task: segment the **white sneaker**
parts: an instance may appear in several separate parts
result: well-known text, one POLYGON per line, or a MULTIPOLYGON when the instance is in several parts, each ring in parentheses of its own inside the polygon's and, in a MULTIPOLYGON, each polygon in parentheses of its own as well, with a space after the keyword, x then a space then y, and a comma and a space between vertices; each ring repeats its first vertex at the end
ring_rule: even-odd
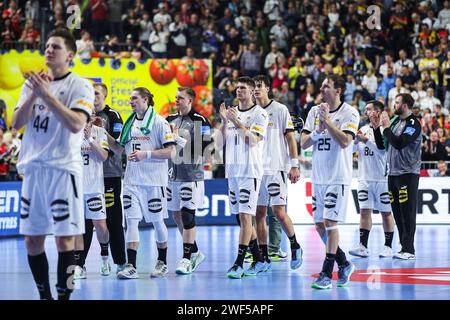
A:
POLYGON ((162 277, 166 274, 168 273, 168 269, 167 265, 163 262, 159 260, 158 260, 155 267, 154 271, 151 273, 151 277, 162 277))
POLYGON ((200 251, 195 252, 197 253, 192 253, 191 255, 191 259, 190 259, 192 266, 192 272, 194 272, 199 265, 205 260, 205 255, 200 251))
POLYGON ((136 269, 134 268, 132 264, 126 264, 124 269, 116 274, 119 279, 135 279, 139 278, 139 275, 136 269))
POLYGON ((81 267, 77 265, 78 266, 75 266, 73 278, 75 280, 82 279, 86 279, 86 269, 85 267, 81 267))
POLYGON ((354 249, 349 251, 349 254, 355 256, 364 257, 364 258, 369 256, 369 252, 367 248, 363 245, 360 243, 357 248, 354 249))
POLYGON ((393 254, 393 258, 397 259, 406 260, 414 260, 416 259, 415 255, 410 253, 404 252, 399 252, 394 255, 393 254))
POLYGON ((116 267, 116 275, 120 272, 124 270, 126 266, 126 264, 117 264, 116 267))
POLYGON ((184 258, 179 262, 177 269, 176 267, 176 273, 179 274, 188 275, 186 274, 191 274, 193 270, 192 269, 192 265, 191 260, 184 258))
POLYGON ((103 257, 102 258, 100 272, 101 275, 104 276, 109 276, 111 272, 111 267, 109 263, 108 258, 107 256, 103 257))
POLYGON ((268 255, 272 262, 285 261, 287 257, 287 253, 285 252, 280 248, 277 250, 279 251, 273 252, 269 250, 268 255))
POLYGON ((379 255, 379 257, 384 258, 389 258, 393 256, 393 252, 392 248, 388 247, 389 246, 384 246, 383 250, 382 251, 379 255))

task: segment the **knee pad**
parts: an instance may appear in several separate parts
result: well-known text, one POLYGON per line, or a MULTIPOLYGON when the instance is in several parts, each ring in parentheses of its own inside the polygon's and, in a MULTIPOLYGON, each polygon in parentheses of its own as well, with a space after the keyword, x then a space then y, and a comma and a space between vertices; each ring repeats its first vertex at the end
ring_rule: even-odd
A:
POLYGON ((183 223, 183 227, 185 230, 189 230, 195 227, 196 226, 195 221, 195 210, 185 208, 184 206, 181 210, 182 221, 183 223))
POLYGON ((161 221, 156 221, 152 222, 153 226, 155 230, 156 240, 156 242, 161 243, 166 243, 168 239, 168 231, 166 226, 163 220, 159 220, 161 221))
POLYGON ((138 227, 139 221, 138 219, 127 219, 126 241, 127 243, 134 242, 139 242, 139 231, 138 227))

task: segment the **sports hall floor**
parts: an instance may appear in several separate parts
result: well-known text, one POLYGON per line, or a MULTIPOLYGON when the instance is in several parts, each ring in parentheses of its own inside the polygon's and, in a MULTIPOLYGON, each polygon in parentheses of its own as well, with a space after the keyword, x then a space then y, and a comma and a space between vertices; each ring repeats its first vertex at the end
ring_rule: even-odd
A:
MULTIPOLYGON (((185 276, 176 275, 174 271, 182 252, 181 238, 176 228, 169 228, 169 245, 168 254, 169 274, 163 279, 150 279, 149 273, 155 262, 156 254, 153 229, 141 230, 141 246, 138 253, 138 270, 141 278, 137 280, 118 280, 113 272, 108 278, 99 275, 99 247, 95 237, 87 262, 87 279, 78 281, 71 299, 88 300, 143 300, 147 299, 162 300, 344 300, 450 300, 450 225, 419 225, 416 234, 416 249, 417 261, 404 261, 378 258, 377 253, 381 250, 384 240, 381 225, 374 226, 369 240, 370 258, 366 259, 347 256, 358 267, 348 287, 321 291, 309 288, 314 276, 321 270, 324 254, 324 246, 316 234, 313 225, 296 225, 295 229, 304 251, 304 261, 302 267, 296 271, 290 271, 289 260, 273 263, 273 271, 255 277, 235 280, 226 278, 226 271, 234 262, 239 231, 237 226, 198 227, 198 242, 200 249, 206 254, 206 260, 193 274, 185 276)), ((38 295, 28 266, 23 238, 0 239, 0 299, 38 299, 38 295)), ((341 246, 347 253, 358 241, 358 225, 353 225, 340 226, 341 236, 341 246)), ((57 255, 53 237, 48 237, 46 245, 50 268, 50 277, 53 294, 55 297, 56 267, 57 255)), ((289 249, 287 241, 283 238, 282 248, 289 249)), ((394 248, 398 248, 398 236, 394 240, 394 248)))

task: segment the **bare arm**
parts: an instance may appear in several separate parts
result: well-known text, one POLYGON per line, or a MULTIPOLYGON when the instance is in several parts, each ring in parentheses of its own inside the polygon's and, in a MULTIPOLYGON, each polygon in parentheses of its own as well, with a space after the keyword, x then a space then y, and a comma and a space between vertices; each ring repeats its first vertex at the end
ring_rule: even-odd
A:
POLYGON ((238 118, 236 108, 232 108, 228 110, 228 119, 234 124, 237 129, 239 129, 238 132, 244 139, 245 143, 251 146, 255 146, 257 143, 263 139, 263 137, 253 132, 246 128, 238 118))
POLYGON ((87 139, 93 151, 94 156, 98 159, 103 162, 108 158, 108 150, 107 150, 98 142, 100 141, 95 139, 91 136, 92 132, 92 125, 87 125, 84 130, 84 135, 86 140, 87 139))
POLYGON ((353 136, 349 133, 345 132, 341 130, 333 124, 330 120, 323 121, 326 128, 327 128, 329 133, 338 143, 343 149, 347 148, 353 140, 353 136))
POLYGON ((288 144, 290 159, 291 157, 291 168, 288 174, 289 180, 290 178, 291 183, 296 183, 298 180, 300 176, 299 163, 298 156, 297 143, 295 137, 294 132, 287 132, 285 135, 288 144))
POLYGON ((106 133, 108 141, 110 148, 115 154, 120 155, 121 155, 124 150, 124 147, 123 147, 108 133, 106 133))
POLYGON ((257 145, 257 143, 263 139, 263 137, 252 132, 246 128, 241 123, 241 126, 239 126, 239 134, 243 135, 244 137, 245 143, 251 146, 253 146, 257 145))
POLYGON ((37 97, 33 94, 27 98, 22 105, 17 108, 14 112, 12 116, 12 127, 17 130, 19 130, 28 122, 31 117, 33 110, 33 103, 37 97))
POLYGON ((294 132, 287 132, 285 135, 286 140, 288 144, 289 152, 291 159, 297 159, 298 157, 297 143, 295 137, 294 132))
POLYGON ((100 161, 105 162, 108 157, 108 151, 103 148, 96 140, 93 140, 89 142, 89 143, 95 155, 100 161))
POLYGON ((303 131, 301 135, 301 148, 306 149, 310 147, 316 143, 319 137, 319 134, 323 131, 325 127, 324 126, 323 121, 319 120, 319 126, 317 129, 310 133, 303 131))
MULTIPOLYGON (((227 127, 228 117, 227 119, 228 113, 224 102, 222 102, 220 106, 220 113, 221 123, 219 129, 222 134, 222 141, 224 141, 227 133, 227 127)), ((223 146, 218 146, 219 148, 223 146)))
POLYGON ((176 155, 176 149, 174 144, 172 144, 168 146, 161 149, 154 150, 148 151, 135 151, 131 153, 128 157, 128 160, 134 162, 144 161, 148 159, 171 159, 175 157, 176 155))
POLYGON ((65 106, 51 93, 50 88, 50 78, 44 75, 31 72, 28 78, 30 82, 33 93, 40 97, 46 104, 60 122, 73 133, 77 133, 81 131, 85 126, 88 119, 88 115, 80 111, 70 109, 65 106))
POLYGON ((329 108, 328 104, 323 104, 321 105, 321 109, 319 112, 325 129, 327 129, 329 134, 337 141, 340 146, 344 149, 348 147, 352 141, 354 137, 350 133, 342 131, 341 129, 334 125, 330 118, 329 112, 329 108))
POLYGON ((67 128, 73 133, 77 133, 81 131, 85 126, 88 120, 88 116, 84 112, 76 110, 72 110, 66 107, 57 99, 53 95, 49 95, 44 98, 44 100, 52 111, 58 120, 67 128))
POLYGON ((175 151, 176 151, 175 145, 170 145, 166 147, 161 149, 151 151, 151 158, 154 159, 170 159, 175 155, 175 151))

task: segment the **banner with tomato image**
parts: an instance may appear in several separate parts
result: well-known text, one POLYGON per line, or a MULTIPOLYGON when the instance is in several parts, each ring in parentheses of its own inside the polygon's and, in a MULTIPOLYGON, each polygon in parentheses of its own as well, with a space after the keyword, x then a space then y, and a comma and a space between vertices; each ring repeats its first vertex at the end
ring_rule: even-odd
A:
MULTIPOLYGON (((192 59, 151 59, 147 60, 123 59, 109 59, 97 58, 89 60, 82 60, 75 57, 71 67, 71 71, 94 82, 104 82, 108 87, 107 104, 120 113, 125 120, 131 112, 129 104, 129 97, 133 88, 142 86, 147 88, 153 93, 156 111, 165 116, 176 112, 175 97, 178 87, 184 86, 193 88, 197 96, 194 102, 194 108, 197 112, 210 119, 213 113, 212 96, 212 66, 210 60, 192 59)), ((37 72, 43 69, 46 70, 44 57, 37 52, 25 51, 21 52, 11 51, 0 56, 0 99, 4 100, 7 106, 8 125, 20 95, 21 87, 24 81, 24 74, 31 71, 37 72)))

